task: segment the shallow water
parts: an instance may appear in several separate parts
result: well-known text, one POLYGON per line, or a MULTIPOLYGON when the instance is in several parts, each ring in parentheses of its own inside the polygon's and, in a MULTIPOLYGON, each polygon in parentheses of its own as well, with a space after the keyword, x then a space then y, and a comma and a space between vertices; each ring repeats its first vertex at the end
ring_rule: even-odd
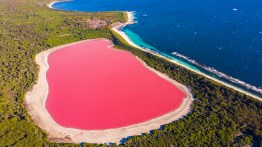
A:
MULTIPOLYGON (((128 26, 123 29, 132 40, 139 45, 145 47, 155 50, 177 59, 182 60, 205 71, 212 68, 211 72, 218 78, 222 75, 216 73, 214 69, 222 73, 226 74, 228 80, 232 81, 232 77, 243 81, 242 87, 249 88, 253 85, 256 90, 262 87, 262 8, 262 1, 258 0, 215 0, 211 1, 205 0, 144 0, 140 1, 122 0, 75 0, 70 2, 56 3, 52 7, 59 9, 83 11, 98 11, 121 10, 136 11, 136 19, 138 23, 128 26), (186 58, 172 54, 175 52, 186 58), (187 61, 189 59, 195 60, 193 62, 187 61)), ((242 83, 234 79, 237 84, 242 83)))

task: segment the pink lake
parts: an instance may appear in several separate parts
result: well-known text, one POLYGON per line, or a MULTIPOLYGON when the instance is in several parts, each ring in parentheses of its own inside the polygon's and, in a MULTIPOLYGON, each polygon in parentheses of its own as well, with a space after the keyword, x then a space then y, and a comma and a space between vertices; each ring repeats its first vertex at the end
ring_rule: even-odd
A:
POLYGON ((83 42, 52 52, 48 57, 49 69, 47 73, 47 78, 49 86, 49 92, 46 104, 46 107, 49 113, 56 122, 62 126, 67 127, 88 130, 101 130, 128 126, 147 121, 154 118, 161 116, 174 110, 179 107, 186 95, 171 83, 165 80, 146 68, 135 56, 128 52, 110 48, 111 42, 103 39, 83 42))

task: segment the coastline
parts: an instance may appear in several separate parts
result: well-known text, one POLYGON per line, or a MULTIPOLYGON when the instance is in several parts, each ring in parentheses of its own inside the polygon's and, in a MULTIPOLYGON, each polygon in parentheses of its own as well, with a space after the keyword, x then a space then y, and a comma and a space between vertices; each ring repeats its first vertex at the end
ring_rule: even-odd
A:
MULTIPOLYGON (((83 142, 94 143, 120 143, 121 140, 130 136, 140 135, 143 133, 148 133, 150 130, 159 129, 161 125, 167 124, 172 122, 181 118, 190 112, 190 106, 193 100, 193 98, 190 92, 187 87, 170 78, 166 75, 152 68, 147 66, 141 59, 138 59, 147 69, 153 72, 162 78, 170 82, 183 91, 186 95, 180 107, 162 116, 140 123, 129 126, 119 128, 115 129, 99 130, 85 130, 70 128, 63 127, 55 122, 47 111, 45 106, 48 94, 48 83, 46 77, 46 73, 49 67, 48 62, 48 55, 54 51, 61 49, 65 47, 84 42, 88 41, 99 40, 110 41, 106 39, 91 39, 72 43, 49 49, 40 53, 36 55, 35 59, 36 63, 40 66, 40 70, 38 75, 38 79, 37 83, 33 87, 33 89, 26 94, 25 100, 25 104, 28 111, 35 123, 37 125, 41 128, 47 132, 50 141, 56 142, 79 143, 83 142)), ((111 44, 110 49, 114 49, 111 40, 111 44)))
POLYGON ((57 2, 60 2, 58 1, 54 1, 52 2, 46 6, 51 9, 56 9, 52 7, 53 4, 57 2))
MULTIPOLYGON (((63 127, 59 125, 54 121, 45 108, 45 104, 48 92, 48 84, 45 78, 46 76, 46 72, 48 69, 47 57, 51 52, 64 47, 76 44, 82 42, 91 40, 85 40, 83 41, 77 42, 53 48, 38 54, 35 59, 37 63, 40 67, 37 84, 34 85, 33 90, 28 92, 25 99, 26 106, 29 113, 32 117, 36 125, 37 125, 48 133, 50 141, 59 142, 69 142, 79 143, 83 142, 96 143, 108 143, 110 142, 119 143, 120 140, 129 136, 141 135, 141 131, 148 132, 153 129, 158 129, 162 125, 168 123, 163 123, 164 121, 168 122, 172 122, 182 117, 187 114, 190 110, 190 106, 193 100, 192 96, 187 88, 184 85, 175 85, 185 90, 189 93, 179 108, 174 111, 160 117, 153 119, 149 121, 126 127, 115 129, 111 129, 99 131, 93 130, 87 131, 78 129, 68 128, 63 127), (160 125, 152 124, 148 124, 153 122, 161 124, 160 125), (127 135, 131 133, 135 135, 127 135), (161 121, 162 123, 158 123, 161 121), (154 128, 151 129, 149 127, 154 128), (184 113, 184 115, 181 114, 184 113)), ((193 70, 186 66, 180 63, 170 59, 152 51, 143 48, 138 46, 129 39, 127 35, 120 30, 125 26, 134 23, 132 12, 127 12, 128 20, 127 22, 111 28, 120 35, 132 46, 160 57, 194 72, 201 75, 213 80, 230 88, 232 88, 240 92, 253 97, 259 100, 261 100, 260 98, 241 89, 214 78, 201 72, 193 70)), ((156 74, 161 75, 169 80, 173 81, 177 84, 177 82, 169 78, 165 75, 145 65, 147 69, 154 71, 156 74)), ((48 5, 49 8, 54 9, 52 6, 57 0, 48 5)))
POLYGON ((126 32, 121 31, 121 28, 126 27, 124 26, 129 25, 135 23, 133 19, 133 13, 131 12, 126 12, 128 17, 128 21, 126 23, 117 25, 117 26, 112 27, 112 30, 118 34, 123 38, 124 38, 127 43, 134 47, 139 49, 157 56, 161 58, 163 58, 169 61, 170 62, 174 63, 187 69, 205 77, 217 82, 235 90, 242 93, 252 97, 261 101, 262 101, 262 98, 242 89, 232 85, 220 80, 208 75, 204 73, 190 68, 174 60, 168 58, 159 54, 148 49, 143 48, 135 44, 125 33, 126 32))

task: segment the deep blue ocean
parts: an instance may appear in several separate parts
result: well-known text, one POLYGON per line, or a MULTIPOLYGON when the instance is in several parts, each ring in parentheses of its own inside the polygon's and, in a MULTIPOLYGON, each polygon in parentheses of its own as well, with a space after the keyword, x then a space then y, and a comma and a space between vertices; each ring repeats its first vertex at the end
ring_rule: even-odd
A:
POLYGON ((123 28, 123 31, 130 37, 132 41, 141 46, 149 48, 169 57, 180 61, 187 65, 200 70, 208 74, 254 92, 261 96, 262 92, 261 88, 262 86, 262 0, 170 0, 81 0, 73 0, 75 1, 57 2, 52 6, 57 9, 80 11, 135 11, 135 16, 137 23, 123 28))

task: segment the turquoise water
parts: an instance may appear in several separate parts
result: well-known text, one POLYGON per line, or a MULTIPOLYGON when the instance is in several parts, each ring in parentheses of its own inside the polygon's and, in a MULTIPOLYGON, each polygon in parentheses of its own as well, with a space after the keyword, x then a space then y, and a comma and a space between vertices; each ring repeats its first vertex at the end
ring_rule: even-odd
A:
POLYGON ((143 38, 140 38, 138 34, 135 33, 128 29, 123 29, 122 32, 123 30, 132 41, 133 42, 137 45, 141 47, 153 50, 156 50, 154 47, 146 43, 141 39, 143 38))
POLYGON ((130 40, 136 44, 137 45, 141 47, 155 51, 164 56, 169 58, 186 66, 192 69, 198 71, 202 71, 200 70, 196 67, 191 64, 188 63, 180 59, 173 56, 171 56, 165 53, 163 53, 157 50, 157 49, 150 45, 146 43, 141 39, 143 38, 140 38, 138 34, 135 33, 128 29, 125 29, 125 28, 121 30, 126 33, 130 40))
POLYGON ((57 9, 69 10, 86 11, 135 11, 135 15, 137 23, 133 25, 126 26, 123 30, 130 38, 133 42, 140 46, 156 51, 163 55, 183 63, 185 65, 196 70, 200 70, 205 73, 238 86, 261 96, 262 94, 262 11, 262 1, 258 0, 215 0, 211 1, 205 0, 144 0, 140 1, 122 0, 75 0, 68 2, 62 2, 56 3, 52 6, 57 9))

